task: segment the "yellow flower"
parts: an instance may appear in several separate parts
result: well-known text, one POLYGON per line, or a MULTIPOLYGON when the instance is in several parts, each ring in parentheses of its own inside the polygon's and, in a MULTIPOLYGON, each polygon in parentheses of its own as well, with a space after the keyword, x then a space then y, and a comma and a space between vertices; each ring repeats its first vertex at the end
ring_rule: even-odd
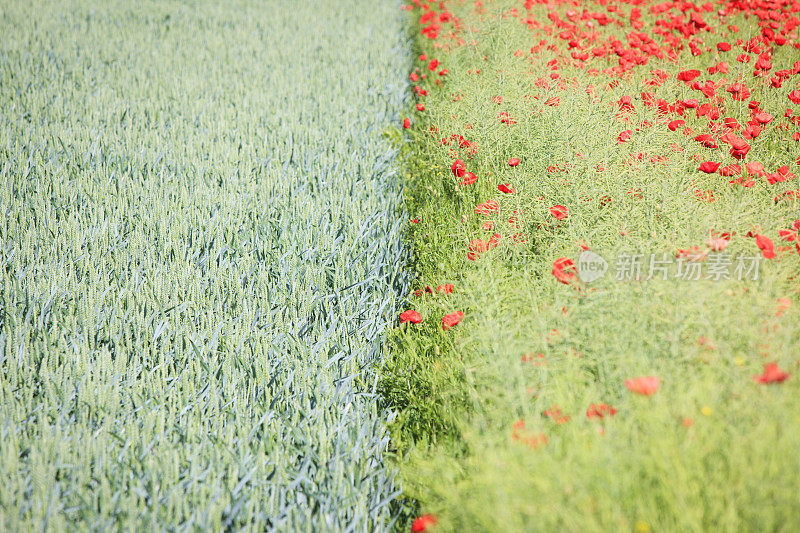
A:
POLYGON ((712 408, 708 406, 705 406, 700 409, 701 413, 706 416, 709 416, 713 414, 713 410, 712 408))
POLYGON ((650 533, 651 530, 649 524, 645 522, 641 521, 640 521, 636 523, 635 528, 636 533, 650 533))

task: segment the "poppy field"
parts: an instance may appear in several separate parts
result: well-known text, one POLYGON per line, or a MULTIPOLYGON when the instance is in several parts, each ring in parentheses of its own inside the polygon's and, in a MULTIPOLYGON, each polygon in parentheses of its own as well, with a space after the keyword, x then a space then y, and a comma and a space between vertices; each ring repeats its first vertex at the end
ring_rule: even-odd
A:
POLYGON ((443 2, 411 0, 404 9, 414 25, 414 65, 408 73, 414 99, 398 126, 405 179, 404 199, 413 254, 411 291, 390 338, 390 355, 382 369, 379 389, 386 407, 398 413, 390 428, 405 498, 416 506, 411 531, 793 531, 800 528, 800 396, 797 307, 800 267, 800 40, 800 4, 796 0, 691 2, 679 1, 456 0, 443 2))
POLYGON ((383 333, 393 325, 407 286, 402 245, 401 188, 394 163, 398 150, 381 136, 382 130, 398 122, 408 99, 405 72, 411 67, 404 14, 393 1, 364 11, 356 0, 311 3, 277 0, 100 2, 38 0, 0 3, 0 490, 0 531, 45 531, 372 531, 392 527, 398 514, 392 507, 400 489, 386 455, 388 414, 377 407, 375 361, 384 354, 383 333))

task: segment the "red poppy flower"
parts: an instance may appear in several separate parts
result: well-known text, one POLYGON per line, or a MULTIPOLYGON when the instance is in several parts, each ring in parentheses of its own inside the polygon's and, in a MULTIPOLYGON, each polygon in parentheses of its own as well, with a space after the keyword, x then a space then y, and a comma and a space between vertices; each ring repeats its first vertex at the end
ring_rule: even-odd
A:
POLYGON ((785 165, 777 169, 775 179, 778 182, 784 182, 788 180, 793 179, 797 176, 789 171, 789 166, 785 165))
POLYGON ((553 264, 552 273, 558 281, 565 284, 569 284, 577 278, 577 273, 573 262, 570 258, 562 257, 555 260, 553 264))
POLYGON ((761 124, 767 124, 772 121, 774 117, 770 114, 765 112, 758 112, 753 115, 754 119, 761 124))
POLYGON ((668 127, 671 131, 675 131, 679 128, 685 125, 685 121, 681 119, 677 119, 672 121, 668 123, 668 127))
POLYGON ((625 385, 632 393, 648 396, 656 393, 660 385, 660 381, 659 377, 647 376, 626 380, 625 385))
POLYGON ((548 439, 545 434, 540 433, 538 436, 525 430, 525 425, 524 420, 517 420, 512 426, 512 432, 511 436, 512 440, 527 444, 531 449, 536 449, 547 444, 548 439))
POLYGON ((733 99, 737 101, 745 101, 750 97, 751 93, 747 87, 743 83, 737 82, 729 86, 726 90, 731 94, 733 99))
POLYGON ((480 204, 475 208, 475 213, 478 214, 489 215, 498 212, 499 205, 496 201, 492 200, 488 200, 480 204))
POLYGON ((779 230, 779 234, 782 240, 787 241, 794 241, 798 239, 798 232, 796 229, 782 230, 779 230))
POLYGON ((702 134, 695 137, 695 140, 703 146, 707 148, 717 148, 718 144, 714 140, 712 136, 708 134, 702 134))
POLYGON ((785 311, 791 307, 791 301, 788 297, 777 298, 777 307, 776 311, 775 316, 779 317, 783 315, 785 311))
POLYGON ((793 90, 786 96, 790 99, 789 100, 796 104, 800 104, 800 90, 793 90))
POLYGON ((425 110, 425 106, 423 104, 419 103, 420 104, 416 104, 416 109, 421 112, 425 110))
POLYGON ((442 317, 442 329, 446 331, 459 323, 463 317, 465 313, 459 311, 446 315, 442 317))
POLYGON ((736 119, 731 117, 725 117, 723 120, 723 124, 726 128, 730 128, 737 131, 741 129, 742 127, 736 119))
POLYGON ((551 206, 550 211, 551 215, 557 219, 560 220, 567 218, 568 214, 568 210, 565 206, 561 205, 556 205, 552 207, 551 206))
POLYGON ((780 370, 776 363, 768 363, 764 365, 764 370, 762 374, 753 376, 753 379, 762 384, 781 383, 790 377, 792 375, 781 370, 780 370))
POLYGON ((403 128, 405 129, 409 129, 411 125, 410 119, 408 118, 404 118, 403 123, 403 128))
POLYGON ((694 246, 687 249, 680 249, 676 250, 675 255, 676 258, 688 261, 692 261, 696 262, 705 260, 707 255, 705 251, 701 250, 698 246, 694 246))
POLYGON ((727 134, 723 139, 730 145, 732 149, 739 151, 747 150, 750 146, 747 141, 739 137, 734 134, 727 134))
POLYGON ((474 239, 469 242, 468 248, 471 252, 475 252, 480 253, 487 251, 489 247, 488 243, 480 239, 474 239))
POLYGON ((431 530, 436 524, 436 520, 434 516, 429 514, 427 514, 419 517, 414 520, 412 524, 411 529, 412 533, 422 533, 431 530))
POLYGON ((450 284, 444 284, 437 287, 437 291, 443 294, 452 294, 454 290, 454 285, 450 284))
POLYGON ((470 185, 476 182, 477 181, 477 177, 474 173, 470 172, 466 172, 463 177, 463 181, 459 184, 464 185, 470 185))
POLYGON ((722 61, 715 65, 716 70, 718 73, 727 74, 729 71, 729 66, 727 62, 723 61, 722 61))
POLYGON ((749 122, 744 130, 743 135, 746 139, 755 139, 761 134, 762 130, 760 124, 756 123, 749 122))
POLYGON ((728 133, 722 137, 722 140, 731 145, 730 153, 734 158, 741 159, 748 153, 751 147, 745 140, 732 133, 728 133))
POLYGON ((401 324, 406 322, 410 322, 414 324, 419 324, 422 320, 421 314, 415 310, 407 310, 400 314, 400 320, 401 324))
POLYGON ((727 239, 720 237, 710 237, 706 242, 707 246, 714 251, 720 251, 724 250, 727 246, 729 242, 727 239))
POLYGON ((737 164, 732 164, 730 165, 724 166, 720 172, 721 175, 726 177, 741 174, 741 166, 737 164))
POLYGON ((632 130, 624 130, 619 134, 617 140, 619 145, 620 144, 627 142, 630 138, 632 134, 632 130))
POLYGON ((516 189, 512 187, 509 183, 503 183, 498 186, 498 189, 502 192, 508 194, 515 193, 516 189))
POLYGON ((708 161, 705 161, 699 166, 699 170, 705 173, 711 174, 716 172, 720 168, 720 163, 708 161))
POLYGON ((698 70, 689 70, 680 72, 677 76, 678 81, 684 81, 686 82, 691 81, 698 77, 702 73, 698 70))
POLYGON ((758 176, 762 176, 765 174, 765 170, 763 164, 759 162, 753 161, 749 161, 745 166, 747 171, 750 175, 758 176))
POLYGON ((621 112, 631 112, 635 110, 635 108, 633 104, 632 97, 628 95, 623 95, 617 103, 621 112))
POLYGON ((762 254, 766 259, 770 259, 775 258, 774 245, 772 240, 766 236, 760 234, 755 236, 756 242, 757 245, 762 252, 762 254))
POLYGON ((591 404, 589 408, 586 413, 587 419, 610 417, 617 413, 616 409, 604 403, 598 404, 591 404))
POLYGON ((519 158, 513 157, 508 160, 508 165, 514 167, 518 165, 521 161, 519 158))
POLYGON ((557 405, 553 405, 550 409, 543 412, 544 416, 551 418, 556 424, 563 424, 569 421, 570 417, 569 415, 564 415, 561 410, 557 405))
POLYGON ((459 178, 463 177, 466 172, 466 168, 464 163, 461 159, 456 159, 452 165, 451 170, 455 177, 459 178))

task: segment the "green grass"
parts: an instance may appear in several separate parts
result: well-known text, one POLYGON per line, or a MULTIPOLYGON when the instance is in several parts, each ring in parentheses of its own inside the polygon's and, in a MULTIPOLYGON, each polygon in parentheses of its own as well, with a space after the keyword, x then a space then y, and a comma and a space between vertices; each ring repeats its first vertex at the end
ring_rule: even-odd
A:
POLYGON ((361 2, 209 1, 137 2, 0 2, 0 382, 0 530, 82 530, 121 529, 219 530, 223 529, 368 530, 388 528, 397 517, 390 505, 399 488, 385 460, 387 413, 376 407, 374 362, 383 354, 381 334, 395 317, 399 293, 405 292, 398 187, 393 161, 397 151, 380 138, 404 104, 408 60, 403 16, 395 2, 376 3, 365 11, 361 2))
MULTIPOLYGON (((421 219, 412 227, 416 280, 413 289, 453 282, 455 294, 410 297, 408 306, 421 312, 424 322, 402 325, 393 334, 393 355, 386 363, 380 385, 389 405, 400 412, 392 429, 407 496, 417 498, 423 512, 436 514, 441 531, 791 531, 798 528, 799 442, 798 324, 796 320, 798 257, 792 243, 780 242, 778 232, 797 218, 797 200, 773 200, 797 181, 772 185, 760 177, 752 189, 728 184, 729 178, 697 172, 704 159, 734 163, 726 148, 708 150, 665 124, 674 118, 684 118, 697 134, 708 131, 705 119, 693 116, 660 118, 642 103, 641 91, 672 102, 700 95, 674 78, 683 69, 699 69, 705 79, 730 81, 718 92, 726 98, 724 115, 749 120, 748 100, 758 100, 776 118, 756 140, 745 161, 761 161, 769 173, 783 165, 798 173, 798 143, 789 137, 800 128, 782 118, 798 76, 784 82, 783 88, 757 87, 745 102, 734 102, 724 90, 736 78, 754 88, 753 65, 740 64, 728 53, 728 76, 706 74, 705 68, 719 61, 714 51, 695 58, 686 48, 675 62, 654 59, 623 77, 586 72, 589 67, 601 69, 617 64, 601 58, 578 69, 564 52, 567 42, 532 31, 521 22, 528 15, 519 1, 485 2, 485 13, 477 13, 473 2, 446 2, 459 24, 445 23, 437 40, 417 35, 416 52, 429 57, 416 63, 426 111, 413 113, 407 149, 406 204, 412 217, 421 219), (703 250, 711 231, 735 232, 725 253, 761 257, 753 239, 745 235, 753 231, 769 236, 776 246, 791 245, 777 259, 762 259, 758 280, 688 281, 675 278, 675 263, 668 280, 615 281, 615 259, 624 253, 668 254, 697 245, 703 250), (561 256, 577 261, 581 240, 611 263, 607 277, 590 284, 561 285, 551 273, 554 261, 561 256), (633 396, 625 387, 625 379, 654 374, 662 386, 653 397, 633 396), (762 385, 752 380, 769 361, 794 375, 782 384, 762 385), (500 233, 502 242, 475 261, 467 260, 468 242, 500 233), (473 186, 459 186, 449 167, 457 155, 479 179, 473 186), (586 419, 590 404, 608 403, 619 411, 603 421, 586 419), (439 140, 461 134, 478 147, 475 155, 439 140), (634 97, 630 123, 614 117, 623 94, 634 97), (446 332, 441 329, 441 316, 459 310, 466 313, 463 322, 446 332), (474 208, 491 197, 499 202, 499 215, 476 215, 474 208), (671 79, 657 87, 644 84, 654 68, 667 70, 671 79), (616 143, 618 134, 647 120, 655 124, 641 129, 625 144, 616 143), (433 84, 428 59, 449 70, 441 86, 433 84), (548 208, 559 203, 569 208, 569 217, 558 224, 548 208), (560 90, 546 62, 557 57, 564 86, 560 90), (571 419, 560 425, 543 413, 556 406, 571 419), (557 48, 532 55, 529 49, 543 39, 557 48), (694 190, 713 190, 714 202, 701 202, 694 190), (545 435, 546 444, 526 446, 525 437, 545 435), (780 315, 778 298, 788 297, 794 306, 780 315), (518 123, 500 124, 498 112, 508 112, 518 123), (496 187, 509 182, 518 192, 504 195, 496 187), (570 164, 569 172, 548 172, 548 166, 570 164), (596 86, 597 102, 586 94, 588 83, 596 86), (514 424, 524 420, 525 429, 514 439, 514 424), (560 107, 543 104, 549 97, 560 96, 560 107), (519 232, 526 241, 511 245, 511 236, 519 232), (646 153, 644 160, 631 162, 629 154, 646 153), (649 163, 650 156, 668 158, 664 163, 649 163), (488 218, 496 225, 489 231, 481 227, 488 218), (509 167, 510 156, 522 164, 509 167)), ((776 46, 773 69, 792 68, 797 49, 776 46)), ((733 17, 746 41, 759 30, 752 18, 733 17)), ((721 31, 702 36, 713 51, 717 41, 735 39, 721 31)), ((597 30, 624 40, 629 29, 612 25, 597 30)), ((530 14, 546 25, 548 10, 537 4, 530 14)), ((562 19, 569 6, 555 6, 562 19)), ((643 6, 644 18, 651 26, 653 18, 643 6)))

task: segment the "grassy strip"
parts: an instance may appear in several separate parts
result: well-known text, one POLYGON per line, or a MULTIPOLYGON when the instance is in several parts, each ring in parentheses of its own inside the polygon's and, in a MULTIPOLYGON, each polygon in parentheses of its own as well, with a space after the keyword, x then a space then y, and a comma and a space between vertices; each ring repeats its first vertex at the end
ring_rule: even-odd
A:
POLYGON ((409 68, 404 16, 393 1, 364 8, 360 2, 215 1, 138 3, 38 0, 0 5, 0 466, 0 530, 306 530, 371 531, 389 528, 396 517, 391 502, 400 490, 385 459, 387 414, 376 407, 374 362, 382 355, 384 329, 394 321, 400 294, 407 290, 400 236, 399 188, 393 164, 396 151, 380 137, 407 100, 404 72, 409 68))
POLYGON ((793 318, 798 286, 797 207, 800 71, 797 61, 797 2, 777 2, 762 10, 740 11, 742 4, 643 3, 637 6, 600 1, 584 5, 499 0, 495 2, 411 3, 410 10, 418 21, 417 62, 412 75, 418 105, 410 119, 406 205, 417 223, 411 224, 417 282, 405 322, 394 332, 394 353, 382 377, 382 392, 400 413, 393 431, 407 493, 446 530, 596 531, 792 530, 800 526, 797 510, 800 434, 797 323, 793 318), (590 281, 578 258, 587 249, 609 263, 604 277, 590 281), (463 311, 461 323, 444 330, 443 317, 463 311))

